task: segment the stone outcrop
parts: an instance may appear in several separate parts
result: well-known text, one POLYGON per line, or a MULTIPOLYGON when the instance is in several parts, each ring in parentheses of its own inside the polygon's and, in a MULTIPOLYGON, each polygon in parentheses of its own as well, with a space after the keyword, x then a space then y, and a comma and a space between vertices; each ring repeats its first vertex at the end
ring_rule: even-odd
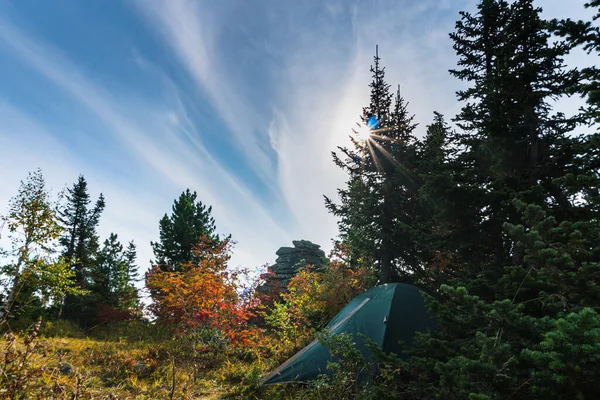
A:
POLYGON ((326 266, 328 262, 324 251, 320 249, 320 246, 309 241, 305 240, 292 241, 294 247, 282 247, 276 252, 277 258, 275 264, 270 266, 274 274, 265 285, 273 287, 276 281, 284 291, 290 279, 295 276, 299 269, 309 264, 314 265, 316 269, 326 266))

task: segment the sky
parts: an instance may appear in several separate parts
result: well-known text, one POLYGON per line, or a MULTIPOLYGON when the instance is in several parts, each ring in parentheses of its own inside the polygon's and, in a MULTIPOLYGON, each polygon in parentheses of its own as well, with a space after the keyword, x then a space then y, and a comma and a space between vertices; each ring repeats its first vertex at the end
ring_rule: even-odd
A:
MULTIPOLYGON (((170 210, 174 199, 187 188, 198 193, 199 200, 212 207, 218 233, 231 234, 236 243, 230 265, 252 268, 274 263, 276 249, 299 239, 314 241, 328 253, 338 232, 335 218, 325 209, 323 195, 336 198, 336 188, 343 187, 346 177, 332 162, 331 151, 345 143, 369 98, 370 67, 377 44, 389 84, 399 87, 418 123, 417 134, 422 135, 436 110, 450 118, 460 110, 454 93, 462 84, 446 72, 457 64, 449 35, 461 10, 473 11, 476 0, 308 0, 304 1, 186 0, 0 0, 0 215, 28 172, 40 167, 53 194, 74 183, 80 173, 86 177, 93 199, 103 192, 107 203, 98 229, 102 240, 115 231, 123 242, 136 241, 141 271, 146 270, 153 256, 149 242, 158 240, 158 220, 170 210)), ((544 0, 537 3, 548 17, 588 18, 582 0, 544 0)), ((569 61, 577 64, 579 55, 569 61)))

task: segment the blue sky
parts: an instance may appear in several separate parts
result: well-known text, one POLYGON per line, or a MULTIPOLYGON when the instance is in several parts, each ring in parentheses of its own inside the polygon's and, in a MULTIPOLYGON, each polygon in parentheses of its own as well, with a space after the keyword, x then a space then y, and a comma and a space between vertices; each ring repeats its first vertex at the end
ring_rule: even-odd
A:
MULTIPOLYGON (((219 233, 231 233, 237 242, 231 264, 252 267, 274 262, 276 250, 296 239, 312 240, 328 251, 337 232, 336 222, 324 207, 323 194, 333 197, 346 178, 331 162, 330 151, 343 144, 368 100, 369 66, 377 43, 391 84, 399 84, 422 134, 435 109, 451 118, 459 109, 453 94, 460 84, 446 72, 456 61, 449 37, 460 10, 474 10, 475 0, 316 0, 312 1, 90 0, 41 1, 37 0, 0 1, 0 214, 28 172, 40 166, 54 194, 84 173, 93 196, 103 192, 108 203, 99 228, 102 238, 115 231, 124 242, 135 239, 144 271, 152 257, 149 242, 158 238, 158 219, 171 208, 173 200, 186 188, 197 191, 202 202, 212 206, 219 233)), ((581 0, 540 0, 548 17, 587 17, 581 0)))

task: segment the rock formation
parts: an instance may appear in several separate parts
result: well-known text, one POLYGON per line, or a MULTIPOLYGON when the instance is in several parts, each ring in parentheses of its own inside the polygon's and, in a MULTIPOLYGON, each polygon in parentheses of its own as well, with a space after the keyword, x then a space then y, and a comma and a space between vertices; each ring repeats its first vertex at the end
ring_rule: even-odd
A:
POLYGON ((295 276, 298 270, 308 264, 314 265, 317 268, 326 266, 328 262, 324 251, 320 249, 320 246, 309 241, 305 240, 292 241, 294 247, 282 247, 276 252, 277 258, 275 264, 270 266, 274 274, 266 283, 264 286, 276 286, 276 281, 284 291, 290 279, 295 276))

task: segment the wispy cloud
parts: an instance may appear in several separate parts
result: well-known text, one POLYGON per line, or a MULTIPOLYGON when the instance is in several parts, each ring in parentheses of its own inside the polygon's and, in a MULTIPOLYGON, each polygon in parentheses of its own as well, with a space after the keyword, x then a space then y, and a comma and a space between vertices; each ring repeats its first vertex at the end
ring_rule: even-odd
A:
MULTIPOLYGON (((294 21, 299 25, 291 42, 286 43, 287 55, 281 86, 287 99, 277 104, 270 133, 278 147, 279 184, 290 207, 303 223, 303 232, 310 233, 320 242, 336 234, 332 217, 325 212, 321 193, 335 197, 335 188, 340 187, 346 178, 331 162, 330 151, 347 142, 347 138, 362 109, 368 103, 370 75, 369 68, 377 44, 386 70, 386 80, 393 85, 400 84, 401 94, 409 103, 409 112, 414 113, 419 125, 415 134, 423 136, 435 110, 442 113, 449 119, 456 115, 461 105, 456 100, 455 93, 463 84, 449 75, 448 70, 456 67, 456 56, 449 38, 461 10, 474 11, 477 2, 473 0, 449 1, 428 0, 419 2, 395 1, 324 2, 336 11, 328 17, 322 16, 308 22, 301 18, 294 21)), ((540 6, 551 8, 557 16, 581 15, 584 0, 578 0, 579 6, 555 0, 540 1, 540 6), (571 7, 579 7, 576 11, 570 12, 571 7)), ((287 30, 296 28, 284 19, 287 30)))
POLYGON ((343 184, 344 176, 332 163, 330 153, 338 145, 347 143, 347 137, 368 97, 369 65, 376 44, 380 45, 390 82, 402 83, 404 95, 411 101, 412 111, 419 114, 419 121, 428 121, 433 110, 447 111, 453 108, 455 85, 447 79, 447 69, 452 67, 452 47, 446 37, 454 22, 445 14, 452 10, 450 2, 424 1, 350 2, 333 0, 316 3, 277 4, 270 2, 254 3, 254 21, 248 22, 245 7, 215 7, 202 1, 176 0, 167 2, 135 1, 137 9, 172 50, 178 61, 194 79, 199 88, 207 93, 219 115, 228 125, 236 142, 254 162, 262 177, 281 192, 286 205, 299 225, 293 234, 313 240, 329 248, 329 240, 337 234, 335 220, 324 208, 323 194, 334 195, 335 189, 343 184), (265 32, 260 43, 253 42, 252 48, 262 59, 260 68, 272 67, 265 60, 276 64, 277 72, 271 75, 263 88, 269 93, 270 115, 252 105, 252 99, 247 96, 252 76, 241 74, 246 80, 239 80, 231 74, 232 67, 225 68, 225 54, 231 53, 233 45, 240 56, 240 65, 244 62, 240 43, 232 44, 224 40, 237 26, 249 35, 255 25, 263 25, 265 32), (276 169, 270 165, 268 152, 258 143, 265 140, 276 155, 276 169), (425 32, 422 26, 425 19, 429 31, 425 32), (427 42, 423 44, 423 33, 427 33, 427 42))
POLYGON ((57 140, 52 133, 37 123, 30 115, 13 107, 4 100, 0 99, 0 146, 3 150, 3 154, 0 158, 0 177, 2 181, 0 188, 0 204, 4 207, 17 192, 19 181, 24 179, 29 171, 41 167, 48 187, 55 196, 68 183, 75 181, 79 173, 85 173, 93 195, 97 196, 101 189, 110 201, 100 226, 101 236, 105 237, 114 229, 124 241, 135 240, 140 250, 141 261, 145 267, 150 253, 149 241, 154 239, 156 214, 147 207, 139 207, 139 197, 149 196, 148 192, 134 193, 117 185, 102 175, 102 171, 93 170, 80 158, 57 140))
MULTIPOLYGON (((52 47, 53 43, 32 34, 6 16, 0 16, 0 45, 86 110, 87 115, 73 115, 80 125, 103 127, 94 130, 96 142, 104 142, 100 161, 130 178, 119 180, 85 158, 100 150, 88 147, 75 153, 57 132, 62 121, 53 121, 56 126, 40 128, 42 118, 33 111, 11 105, 7 97, 2 110, 1 143, 11 148, 11 156, 0 161, 7 169, 0 170, 0 177, 21 175, 20 167, 47 166, 58 181, 73 182, 78 171, 90 177, 92 187, 106 192, 108 203, 105 228, 125 232, 146 247, 141 256, 144 263, 151 257, 149 241, 157 238, 157 219, 171 208, 172 199, 187 187, 198 191, 203 202, 213 205, 218 228, 239 241, 233 263, 256 264, 273 261, 275 249, 295 239, 309 239, 329 248, 329 239, 337 235, 335 220, 324 208, 322 194, 333 196, 347 177, 332 163, 330 152, 346 140, 368 98, 369 67, 377 43, 390 84, 399 84, 419 125, 416 133, 423 134, 434 110, 452 117, 459 109, 454 93, 461 85, 446 72, 455 66, 455 55, 447 33, 453 30, 459 10, 473 10, 477 0, 399 0, 355 0, 223 2, 180 0, 132 0, 133 19, 150 30, 136 29, 137 39, 143 38, 144 46, 127 61, 135 64, 156 96, 147 97, 126 86, 109 85, 80 64, 76 54, 67 54, 52 47), (110 155, 114 148, 126 149, 127 157, 110 155), (214 137, 228 145, 215 151, 214 137), (254 185, 245 178, 257 177, 264 186, 254 185), (220 120, 219 130, 215 130, 210 120, 220 120)), ((584 16, 583 1, 546 0, 538 2, 552 16, 584 16)), ((23 176, 3 181, 1 195, 23 176)))
MULTIPOLYGON (((155 204, 146 204, 146 199, 138 197, 136 193, 127 193, 127 186, 114 191, 112 200, 107 194, 108 203, 107 214, 118 207, 149 207, 146 216, 154 215, 153 225, 157 225, 158 218, 169 209, 173 198, 178 194, 177 190, 188 188, 199 191, 204 202, 212 205, 220 229, 234 234, 234 238, 240 242, 240 250, 255 254, 245 259, 235 258, 233 262, 262 263, 273 253, 272 242, 281 243, 288 235, 272 218, 262 205, 219 164, 203 146, 201 141, 195 140, 193 149, 184 141, 184 137, 202 138, 189 121, 181 103, 162 108, 147 106, 142 111, 136 110, 136 115, 143 115, 144 119, 129 118, 128 111, 131 107, 126 100, 94 83, 66 57, 46 43, 21 31, 6 20, 0 19, 0 43, 8 47, 28 65, 45 77, 94 114, 107 129, 108 135, 106 139, 120 143, 133 151, 133 155, 157 174, 154 189, 161 195, 161 199, 154 198, 155 204), (160 188, 162 182, 178 189, 169 189, 170 195, 166 195, 160 188), (262 234, 256 234, 255 220, 261 221, 262 234)), ((107 160, 116 163, 121 163, 123 168, 127 168, 127 160, 107 160)), ((112 221, 115 227, 123 227, 125 221, 112 221)), ((142 254, 144 263, 150 257, 150 253, 142 254)), ((126 213, 128 208, 121 208, 122 213, 126 213)))
POLYGON ((386 69, 388 82, 401 84, 403 94, 410 103, 410 110, 417 114, 419 122, 428 123, 434 109, 447 113, 454 105, 455 84, 447 78, 447 69, 453 66, 451 43, 447 40, 435 40, 440 36, 446 37, 453 22, 443 15, 448 6, 439 2, 373 2, 332 2, 335 14, 315 20, 307 29, 299 26, 293 42, 287 44, 288 53, 282 81, 278 82, 287 98, 279 103, 273 118, 271 135, 278 144, 279 184, 290 207, 303 223, 302 231, 322 243, 336 235, 335 220, 325 210, 322 194, 335 198, 335 189, 342 186, 346 176, 332 164, 330 152, 338 146, 348 143, 348 136, 368 100, 370 76, 369 68, 377 43, 386 69), (423 44, 423 34, 417 28, 427 18, 430 38, 427 44, 423 44))
POLYGON ((216 40, 220 26, 216 22, 223 23, 227 22, 217 20, 207 2, 183 0, 161 1, 140 1, 135 2, 139 9, 157 28, 193 79, 208 96, 219 117, 224 121, 233 134, 232 145, 240 148, 267 184, 272 184, 274 167, 256 135, 266 125, 248 102, 242 98, 240 91, 236 91, 231 78, 222 72, 223 66, 218 54, 218 44, 216 40))

